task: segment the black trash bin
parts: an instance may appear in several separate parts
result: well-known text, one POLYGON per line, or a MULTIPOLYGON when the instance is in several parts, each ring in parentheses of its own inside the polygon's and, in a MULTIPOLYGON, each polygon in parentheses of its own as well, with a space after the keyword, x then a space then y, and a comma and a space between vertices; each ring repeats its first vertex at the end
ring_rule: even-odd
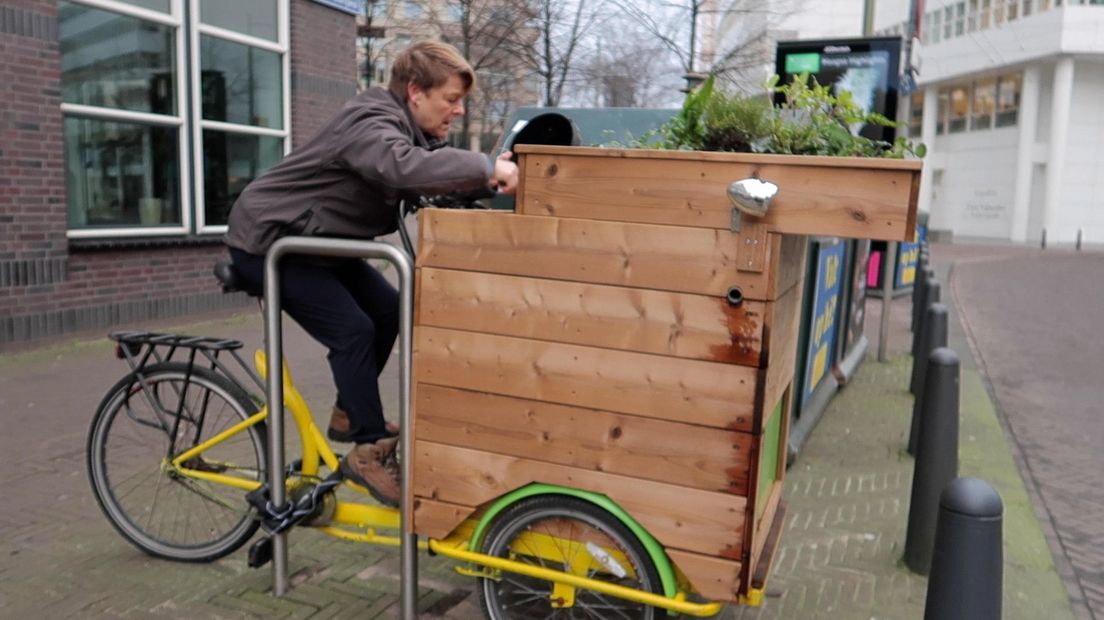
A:
MULTIPOLYGON (((578 128, 572 120, 565 115, 553 112, 548 112, 537 115, 526 121, 519 121, 502 142, 502 146, 493 154, 496 158, 504 151, 513 151, 515 145, 581 146, 581 135, 578 128)), ((508 210, 514 208, 514 200, 512 196, 498 195, 491 202, 491 208, 508 210)), ((517 164, 518 156, 514 153, 511 159, 517 164)))

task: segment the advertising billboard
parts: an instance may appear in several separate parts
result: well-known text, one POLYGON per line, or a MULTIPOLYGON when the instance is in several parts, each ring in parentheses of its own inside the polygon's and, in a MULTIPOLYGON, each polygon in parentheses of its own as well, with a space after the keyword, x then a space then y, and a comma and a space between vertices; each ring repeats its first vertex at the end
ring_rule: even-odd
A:
MULTIPOLYGON (((832 86, 833 92, 850 91, 854 101, 866 112, 876 112, 892 120, 896 118, 899 89, 899 72, 902 41, 897 37, 879 37, 873 38, 778 42, 775 71, 780 77, 780 84, 788 83, 797 75, 808 74, 820 84, 832 86)), ((891 142, 895 139, 895 128, 871 124, 851 128, 854 133, 873 139, 891 142)))

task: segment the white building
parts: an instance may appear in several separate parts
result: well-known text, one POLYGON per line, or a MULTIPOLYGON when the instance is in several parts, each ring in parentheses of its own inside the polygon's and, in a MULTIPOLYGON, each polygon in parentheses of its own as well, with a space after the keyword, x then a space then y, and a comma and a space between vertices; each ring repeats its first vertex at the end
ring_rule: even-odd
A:
MULTIPOLYGON (((929 212, 932 232, 1026 242, 1072 243, 1082 236, 1085 243, 1104 243, 1104 0, 931 0, 923 5, 919 44, 919 89, 902 105, 911 135, 929 146, 920 194, 920 208, 929 212)), ((904 33, 910 0, 879 0, 875 17, 876 31, 904 33)))
POLYGON ((848 38, 861 36, 863 31, 863 2, 859 0, 712 0, 702 6, 703 47, 702 58, 705 66, 733 68, 725 77, 741 90, 752 92, 760 91, 766 78, 775 73, 775 46, 778 41, 804 39, 848 38))

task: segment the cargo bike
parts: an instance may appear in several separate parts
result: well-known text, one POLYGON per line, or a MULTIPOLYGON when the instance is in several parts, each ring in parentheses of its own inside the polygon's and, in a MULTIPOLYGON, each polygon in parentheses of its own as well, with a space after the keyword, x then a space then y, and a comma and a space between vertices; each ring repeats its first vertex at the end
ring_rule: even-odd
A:
POLYGON ((919 162, 519 145, 521 177, 515 212, 430 209, 421 212, 416 270, 407 252, 375 242, 309 238, 282 238, 266 259, 266 291, 279 290, 278 261, 288 253, 371 257, 389 260, 399 272, 403 322, 400 332, 403 499, 398 509, 373 504, 367 491, 340 477, 339 456, 328 444, 283 363, 278 295, 266 295, 266 350, 253 356, 257 373, 240 357, 240 341, 137 332, 112 334, 132 370, 105 395, 89 431, 88 462, 93 489, 106 516, 126 539, 151 555, 183 561, 210 561, 239 549, 263 526, 268 535, 250 547, 250 564, 274 563, 274 594, 286 588, 286 531, 307 526, 341 539, 402 547, 402 614, 414 615, 418 549, 455 559, 458 572, 473 577, 488 618, 712 616, 727 602, 759 605, 783 521, 782 483, 807 234, 902 240, 913 234, 919 162), (299 433, 299 459, 284 465, 282 415, 271 416, 269 403, 282 402, 299 433), (244 371, 267 396, 262 402, 234 377, 244 371), (338 497, 341 488, 360 494, 361 502, 338 497))

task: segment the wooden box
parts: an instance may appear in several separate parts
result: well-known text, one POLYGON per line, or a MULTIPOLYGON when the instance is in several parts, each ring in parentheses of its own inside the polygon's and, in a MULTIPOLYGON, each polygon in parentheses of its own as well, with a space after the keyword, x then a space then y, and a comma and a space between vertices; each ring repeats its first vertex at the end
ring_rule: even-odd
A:
POLYGON ((911 238, 920 168, 918 162, 532 146, 518 148, 522 178, 515 212, 423 211, 418 259, 414 343, 414 528, 422 536, 443 537, 484 504, 533 481, 575 487, 607 495, 650 531, 697 593, 712 599, 733 601, 766 578, 771 538, 779 532, 790 392, 795 363, 807 234, 902 240, 911 238), (765 218, 741 217, 735 233, 727 184, 752 175, 774 182, 782 188, 765 218), (744 300, 733 306, 726 297, 737 286, 744 300))

